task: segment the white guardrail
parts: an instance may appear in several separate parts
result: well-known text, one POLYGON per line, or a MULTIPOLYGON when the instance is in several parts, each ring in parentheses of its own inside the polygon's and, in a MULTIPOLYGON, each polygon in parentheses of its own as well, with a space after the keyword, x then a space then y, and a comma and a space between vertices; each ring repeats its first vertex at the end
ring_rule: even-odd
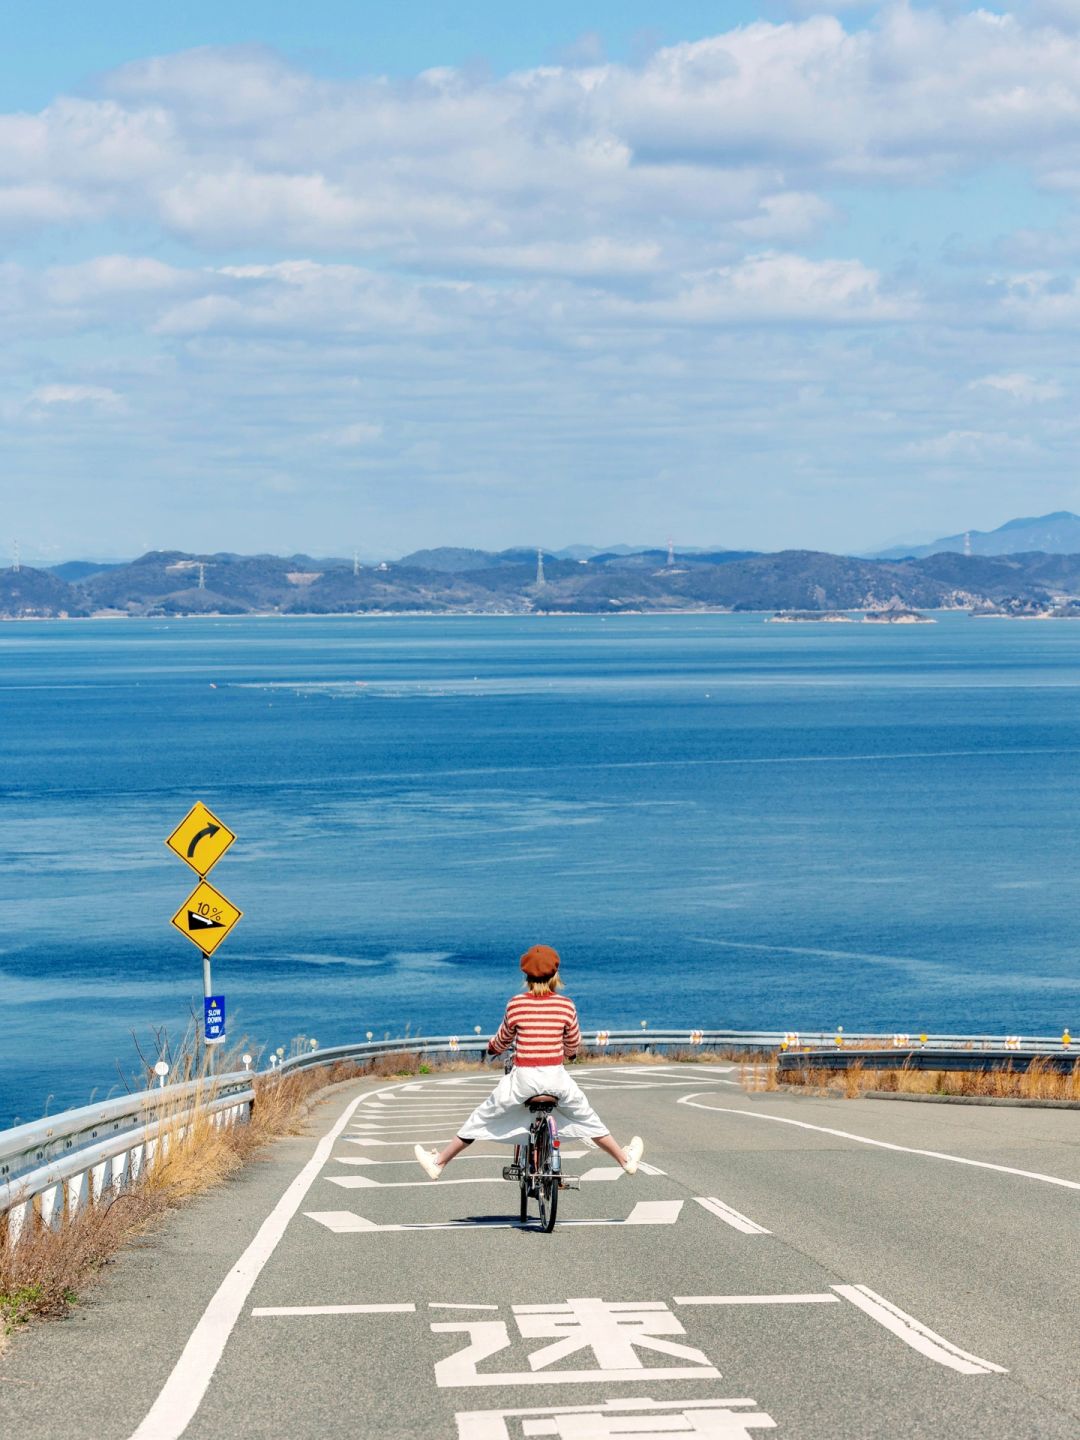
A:
MULTIPOLYGON (((215 1125, 245 1122, 256 1099, 252 1073, 244 1070, 177 1084, 156 1085, 141 1092, 66 1111, 0 1132, 0 1217, 7 1215, 7 1244, 18 1243, 33 1207, 44 1224, 55 1228, 86 1205, 134 1184, 174 1135, 182 1135, 195 1111, 211 1114, 215 1125)), ((727 1030, 654 1030, 590 1031, 585 1044, 603 1051, 697 1049, 762 1052, 881 1043, 968 1051, 1009 1049, 1029 1054, 1069 1052, 1072 1037, 1023 1039, 1015 1036, 953 1035, 887 1035, 850 1032, 754 1032, 727 1030)), ((486 1050, 486 1039, 445 1036, 389 1039, 304 1051, 260 1073, 264 1084, 294 1070, 349 1061, 361 1063, 391 1054, 466 1056, 486 1050)))

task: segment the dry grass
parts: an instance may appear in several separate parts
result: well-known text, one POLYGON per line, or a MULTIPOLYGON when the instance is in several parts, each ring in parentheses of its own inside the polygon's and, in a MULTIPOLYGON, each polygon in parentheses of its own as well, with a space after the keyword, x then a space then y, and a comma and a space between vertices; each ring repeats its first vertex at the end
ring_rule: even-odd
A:
MULTIPOLYGON (((479 1068, 473 1062, 423 1059, 415 1052, 380 1057, 361 1065, 345 1062, 288 1072, 277 1080, 271 1075, 253 1076, 254 1101, 248 1123, 217 1127, 203 1104, 186 1116, 181 1109, 166 1118, 155 1154, 135 1185, 89 1206, 55 1230, 45 1227, 35 1212, 17 1246, 8 1246, 5 1219, 0 1215, 0 1351, 14 1328, 30 1319, 63 1316, 120 1250, 142 1237, 172 1209, 225 1182, 273 1140, 302 1132, 315 1095, 327 1086, 364 1077, 391 1077, 479 1068)), ((192 1065, 178 1065, 180 1079, 189 1075, 192 1065)), ((205 1075, 201 1078, 209 1096, 211 1083, 205 1075)), ((220 1069, 230 1069, 229 1056, 220 1069)))
POLYGON ((1080 1058, 1069 1073, 1061 1073, 1045 1058, 1036 1058, 1026 1071, 987 1070, 956 1072, 919 1070, 904 1066, 886 1070, 868 1069, 858 1062, 845 1070, 830 1070, 825 1062, 802 1070, 779 1072, 775 1057, 768 1065, 745 1068, 740 1077, 746 1090, 804 1089, 817 1094, 854 1099, 871 1092, 958 1097, 1067 1101, 1080 1102, 1080 1058))

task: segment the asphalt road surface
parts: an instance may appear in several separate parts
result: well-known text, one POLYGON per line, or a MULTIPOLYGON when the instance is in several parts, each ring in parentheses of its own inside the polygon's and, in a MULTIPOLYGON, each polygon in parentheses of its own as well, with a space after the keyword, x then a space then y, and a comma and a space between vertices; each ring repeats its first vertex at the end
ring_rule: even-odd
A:
POLYGON ((310 1136, 284 1142, 235 1182, 175 1216, 149 1243, 124 1257, 75 1319, 21 1336, 0 1365, 0 1435, 62 1440, 195 1440, 432 1437, 436 1440, 703 1436, 718 1440, 846 1440, 922 1436, 953 1440, 1075 1440, 1080 1433, 1080 1122, 1075 1112, 743 1093, 734 1071, 717 1066, 624 1066, 574 1072, 618 1138, 644 1135, 646 1168, 628 1178, 594 1147, 565 1141, 566 1172, 581 1176, 581 1190, 564 1192, 554 1234, 518 1225, 516 1185, 500 1180, 507 1148, 477 1144, 433 1184, 410 1159, 413 1143, 443 1141, 496 1077, 470 1073, 340 1087, 318 1108, 310 1136))

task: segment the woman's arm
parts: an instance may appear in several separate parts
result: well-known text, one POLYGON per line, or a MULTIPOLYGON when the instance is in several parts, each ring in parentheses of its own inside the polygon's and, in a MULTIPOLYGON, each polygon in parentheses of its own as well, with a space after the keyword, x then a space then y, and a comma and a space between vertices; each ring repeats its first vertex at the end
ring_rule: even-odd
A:
POLYGON ((508 1006, 502 1022, 496 1034, 489 1039, 487 1049, 489 1054, 496 1055, 502 1053, 513 1043, 515 1027, 511 1021, 508 1006))
POLYGON ((576 1008, 572 1006, 572 1016, 564 1028, 564 1055, 567 1060, 574 1058, 581 1045, 581 1033, 576 1008))

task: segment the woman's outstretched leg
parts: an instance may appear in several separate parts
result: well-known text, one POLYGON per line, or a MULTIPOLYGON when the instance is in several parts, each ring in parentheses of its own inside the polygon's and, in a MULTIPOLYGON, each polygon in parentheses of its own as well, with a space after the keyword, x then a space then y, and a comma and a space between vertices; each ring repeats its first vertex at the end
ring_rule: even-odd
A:
POLYGON ((609 1133, 601 1136, 591 1137, 596 1145, 614 1158, 628 1174, 635 1174, 643 1151, 643 1142, 639 1136, 633 1137, 624 1151, 609 1133))
POLYGON ((465 1139, 456 1135, 440 1154, 426 1150, 418 1143, 414 1148, 414 1156, 431 1179, 438 1179, 444 1167, 456 1156, 474 1142, 470 1139, 465 1139))

